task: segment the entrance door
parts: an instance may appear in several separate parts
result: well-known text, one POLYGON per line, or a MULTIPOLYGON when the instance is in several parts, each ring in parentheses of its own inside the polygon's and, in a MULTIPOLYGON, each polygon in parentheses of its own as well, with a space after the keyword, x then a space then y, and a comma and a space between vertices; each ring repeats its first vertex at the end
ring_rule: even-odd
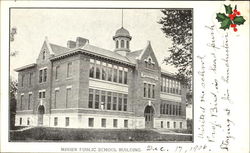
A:
POLYGON ((148 128, 153 128, 153 124, 154 120, 153 121, 154 110, 152 106, 146 106, 144 113, 145 121, 145 127, 148 128))
POLYGON ((43 105, 40 105, 38 109, 38 125, 41 126, 43 125, 43 118, 45 110, 43 105))

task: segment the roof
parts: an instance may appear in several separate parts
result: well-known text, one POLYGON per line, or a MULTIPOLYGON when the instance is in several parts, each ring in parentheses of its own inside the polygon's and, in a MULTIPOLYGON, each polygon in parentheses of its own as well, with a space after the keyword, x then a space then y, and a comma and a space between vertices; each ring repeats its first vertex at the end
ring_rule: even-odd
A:
POLYGON ((127 57, 131 62, 136 64, 136 59, 138 59, 138 58, 142 52, 144 50, 140 49, 142 50, 138 50, 131 52, 127 53, 127 57))
POLYGON ((113 51, 97 47, 93 45, 91 45, 87 43, 83 46, 77 48, 71 49, 67 49, 66 52, 61 51, 59 54, 57 54, 51 58, 51 60, 55 60, 60 58, 63 57, 78 53, 82 53, 89 54, 89 55, 101 57, 106 59, 115 61, 121 63, 135 66, 135 63, 130 61, 129 58, 128 58, 117 53, 113 51))
POLYGON ((49 44, 52 50, 55 54, 60 54, 70 50, 69 48, 64 47, 50 43, 49 44))
POLYGON ((130 35, 129 31, 122 27, 116 31, 115 35, 121 35, 126 36, 130 36, 130 35))
POLYGON ((19 68, 13 69, 17 72, 22 71, 22 70, 34 67, 37 65, 35 63, 31 63, 33 64, 26 65, 19 68))
POLYGON ((118 37, 126 37, 130 39, 130 41, 132 37, 130 35, 129 31, 122 27, 116 31, 115 36, 113 36, 113 40, 114 39, 118 37))
POLYGON ((164 69, 161 69, 161 74, 172 77, 176 76, 175 75, 175 74, 168 71, 164 69))
POLYGON ((108 58, 114 59, 125 62, 130 63, 132 62, 127 58, 113 51, 108 50, 104 49, 88 44, 87 44, 84 46, 80 48, 83 49, 83 50, 91 52, 91 53, 104 56, 108 58))

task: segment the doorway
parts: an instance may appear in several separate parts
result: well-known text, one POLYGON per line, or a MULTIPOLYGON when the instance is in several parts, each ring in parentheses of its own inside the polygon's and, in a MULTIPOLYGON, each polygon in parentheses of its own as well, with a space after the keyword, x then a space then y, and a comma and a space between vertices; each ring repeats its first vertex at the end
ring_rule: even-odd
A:
POLYGON ((43 118, 45 111, 45 109, 43 105, 40 105, 38 108, 38 126, 42 126, 43 124, 43 118))
POLYGON ((154 124, 154 110, 152 106, 146 106, 144 113, 145 121, 145 128, 153 128, 154 127, 153 122, 154 124))

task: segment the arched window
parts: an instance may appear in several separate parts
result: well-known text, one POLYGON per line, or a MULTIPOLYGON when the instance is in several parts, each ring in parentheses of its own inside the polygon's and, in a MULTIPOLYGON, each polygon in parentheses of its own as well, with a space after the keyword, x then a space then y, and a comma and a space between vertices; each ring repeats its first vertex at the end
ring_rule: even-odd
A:
POLYGON ((121 48, 124 48, 124 40, 121 40, 121 48))
POLYGON ((127 49, 129 49, 129 41, 127 41, 126 44, 127 49))
POLYGON ((116 40, 116 48, 120 47, 119 46, 119 42, 120 41, 116 40))
POLYGON ((45 51, 43 51, 43 61, 45 58, 45 51))

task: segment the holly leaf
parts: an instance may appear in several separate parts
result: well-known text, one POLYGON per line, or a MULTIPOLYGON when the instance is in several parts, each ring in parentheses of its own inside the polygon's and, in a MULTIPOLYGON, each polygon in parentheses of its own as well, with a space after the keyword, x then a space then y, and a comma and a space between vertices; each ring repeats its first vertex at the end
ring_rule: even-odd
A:
POLYGON ((233 13, 231 5, 226 6, 228 5, 224 5, 226 13, 227 14, 232 14, 233 13))
POLYGON ((235 25, 236 24, 239 25, 244 24, 245 20, 246 21, 243 17, 244 16, 236 16, 233 21, 235 25))
POLYGON ((217 18, 218 22, 221 22, 225 20, 225 18, 230 18, 227 16, 223 13, 224 14, 220 13, 217 13, 216 16, 216 20, 217 18))
POLYGON ((226 18, 222 21, 221 26, 220 28, 224 30, 229 29, 230 25, 231 23, 232 25, 232 20, 231 22, 230 18, 226 18))

